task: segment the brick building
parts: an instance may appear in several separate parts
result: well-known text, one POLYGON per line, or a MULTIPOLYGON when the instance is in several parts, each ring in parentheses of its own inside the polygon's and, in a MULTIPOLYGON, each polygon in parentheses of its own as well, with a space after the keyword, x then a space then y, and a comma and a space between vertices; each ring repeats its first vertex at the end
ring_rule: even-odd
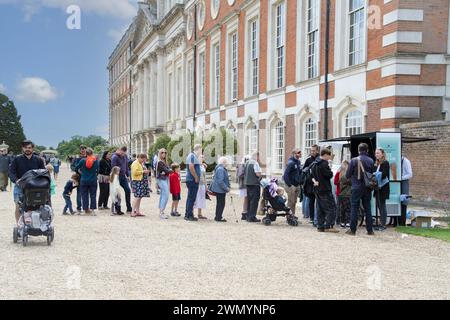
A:
MULTIPOLYGON (((324 138, 326 24, 327 0, 192 0, 163 1, 150 0, 142 2, 132 30, 135 34, 130 43, 132 52, 129 62, 133 71, 131 103, 133 150, 145 151, 162 131, 176 133, 185 130, 207 130, 224 126, 239 138, 239 157, 259 149, 266 166, 266 170, 274 174, 281 172, 291 149, 295 146, 301 147, 306 155, 311 145, 324 138)), ((407 123, 450 119, 450 83, 449 0, 414 1, 409 0, 331 0, 329 9, 328 138, 379 130, 392 131, 407 123)), ((122 141, 112 134, 112 143, 122 141)))

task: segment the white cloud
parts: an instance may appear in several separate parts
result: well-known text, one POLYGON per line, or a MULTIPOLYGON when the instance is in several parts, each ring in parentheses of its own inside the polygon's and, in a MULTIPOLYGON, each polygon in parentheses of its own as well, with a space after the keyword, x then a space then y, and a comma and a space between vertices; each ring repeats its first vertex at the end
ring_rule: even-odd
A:
POLYGON ((0 84, 0 93, 5 93, 6 92, 6 88, 1 82, 0 84))
POLYGON ((103 16, 110 16, 123 19, 128 19, 132 17, 136 14, 136 0, 0 0, 0 4, 13 4, 20 5, 24 13, 24 18, 26 21, 30 21, 33 15, 37 13, 41 7, 54 8, 62 9, 65 12, 70 5, 78 5, 81 9, 81 13, 91 13, 103 16))
POLYGON ((28 77, 20 80, 17 88, 16 97, 19 101, 30 102, 45 103, 49 101, 54 100, 59 96, 55 88, 51 86, 47 80, 41 78, 33 77, 28 77))

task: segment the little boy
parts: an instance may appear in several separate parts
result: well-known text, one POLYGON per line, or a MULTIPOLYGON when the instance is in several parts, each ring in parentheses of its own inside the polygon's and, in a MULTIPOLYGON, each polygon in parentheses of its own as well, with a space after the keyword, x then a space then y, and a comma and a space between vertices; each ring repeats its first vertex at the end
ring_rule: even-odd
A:
POLYGON ((278 203, 280 207, 285 207, 286 205, 285 191, 284 188, 280 187, 278 187, 276 191, 277 195, 275 198, 276 202, 278 203))
POLYGON ((175 217, 179 217, 181 215, 178 211, 178 206, 179 202, 181 199, 181 182, 180 173, 179 175, 180 168, 179 164, 175 163, 174 162, 171 166, 172 171, 169 175, 170 192, 172 195, 172 201, 171 216, 175 217))
POLYGON ((73 174, 71 178, 66 184, 64 188, 63 195, 63 197, 65 201, 65 206, 63 210, 63 215, 68 215, 67 210, 69 210, 70 214, 74 215, 74 211, 72 205, 71 196, 73 189, 77 188, 79 184, 80 176, 77 174, 73 174))

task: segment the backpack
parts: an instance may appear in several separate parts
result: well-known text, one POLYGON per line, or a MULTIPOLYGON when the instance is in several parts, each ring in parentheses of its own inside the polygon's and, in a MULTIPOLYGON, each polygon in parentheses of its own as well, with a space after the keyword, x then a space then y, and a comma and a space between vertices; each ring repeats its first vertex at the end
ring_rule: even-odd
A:
POLYGON ((300 178, 300 183, 306 196, 313 195, 314 193, 314 188, 312 180, 313 176, 312 175, 312 171, 315 166, 316 166, 316 162, 314 161, 307 167, 302 170, 300 178))
POLYGON ((87 169, 91 169, 93 167, 95 160, 96 162, 96 157, 94 156, 90 156, 86 158, 86 167, 87 169))

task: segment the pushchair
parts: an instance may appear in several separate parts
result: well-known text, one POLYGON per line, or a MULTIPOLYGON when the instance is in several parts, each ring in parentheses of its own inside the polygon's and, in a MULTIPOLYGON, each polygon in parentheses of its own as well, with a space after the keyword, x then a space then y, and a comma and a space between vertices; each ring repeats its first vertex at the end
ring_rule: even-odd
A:
POLYGON ((270 182, 266 180, 261 180, 261 185, 263 189, 263 197, 264 205, 263 207, 264 217, 262 221, 266 226, 270 226, 272 222, 275 222, 277 218, 281 216, 286 218, 287 223, 291 226, 298 226, 299 222, 297 217, 292 213, 290 208, 285 205, 281 205, 280 203, 276 201, 274 190, 276 190, 277 185, 278 181, 274 177, 270 182))
POLYGON ((43 168, 38 170, 31 170, 25 173, 21 179, 17 181, 18 186, 23 190, 23 194, 19 200, 19 206, 20 214, 18 226, 13 228, 13 242, 16 244, 21 237, 23 246, 27 246, 29 236, 44 236, 48 239, 46 244, 50 246, 54 239, 54 228, 52 224, 53 220, 53 211, 50 200, 50 187, 51 179, 48 171, 43 168))

